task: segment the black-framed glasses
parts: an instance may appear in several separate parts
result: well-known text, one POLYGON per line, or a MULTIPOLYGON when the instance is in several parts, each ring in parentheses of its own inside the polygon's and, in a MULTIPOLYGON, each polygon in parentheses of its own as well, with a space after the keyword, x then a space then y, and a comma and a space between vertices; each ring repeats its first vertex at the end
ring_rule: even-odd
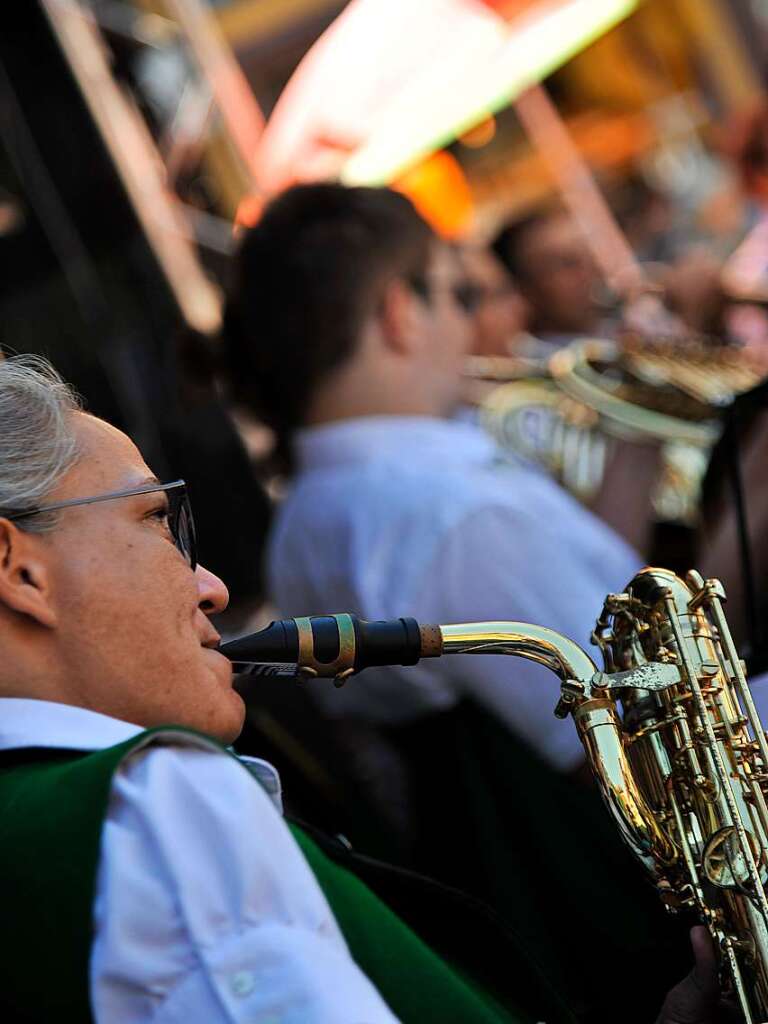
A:
MULTIPOLYGON (((456 302, 466 315, 471 315, 476 311, 484 296, 483 289, 469 280, 465 280, 451 284, 447 286, 456 302)), ((411 286, 425 301, 429 300, 431 291, 434 286, 424 277, 412 277, 408 279, 411 286)))
POLYGON ((0 516, 12 521, 21 519, 42 513, 154 492, 165 492, 168 500, 168 525, 175 545, 193 570, 197 567, 197 548, 194 521, 191 507, 184 480, 179 480, 164 484, 151 483, 134 488, 100 495, 65 500, 32 508, 21 512, 0 516))

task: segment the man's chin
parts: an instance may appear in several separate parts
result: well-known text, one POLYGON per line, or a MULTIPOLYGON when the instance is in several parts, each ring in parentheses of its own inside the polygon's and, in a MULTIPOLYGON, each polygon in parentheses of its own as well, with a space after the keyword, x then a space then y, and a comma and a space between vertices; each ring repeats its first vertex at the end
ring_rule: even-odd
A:
POLYGON ((246 706, 244 700, 232 687, 225 696, 221 705, 217 708, 209 731, 214 737, 225 745, 230 745, 239 737, 244 727, 246 715, 246 706))
POLYGON ((233 686, 234 678, 231 662, 216 651, 205 650, 206 663, 204 672, 190 694, 191 698, 190 705, 183 710, 179 723, 204 732, 225 745, 232 743, 241 733, 245 722, 246 710, 245 702, 233 686), (194 699, 195 692, 200 699, 194 699))

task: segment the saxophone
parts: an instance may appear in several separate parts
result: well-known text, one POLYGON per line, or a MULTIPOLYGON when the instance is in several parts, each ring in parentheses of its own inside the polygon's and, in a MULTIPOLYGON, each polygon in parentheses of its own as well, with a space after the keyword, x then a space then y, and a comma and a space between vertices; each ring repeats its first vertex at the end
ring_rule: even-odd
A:
POLYGON ((667 570, 646 567, 633 578, 623 593, 608 595, 591 639, 602 652, 602 670, 578 644, 551 629, 520 622, 487 622, 436 626, 420 625, 412 619, 368 623, 347 614, 277 621, 260 632, 221 646, 240 672, 282 673, 289 664, 300 678, 331 677, 341 686, 352 674, 372 665, 413 664, 422 658, 454 654, 505 654, 530 659, 551 669, 561 680, 555 715, 573 718, 605 803, 623 837, 648 872, 668 910, 694 909, 708 929, 719 953, 724 974, 748 1024, 768 1021, 768 903, 764 887, 768 874, 768 744, 723 612, 724 591, 720 583, 690 571, 684 580, 667 570))

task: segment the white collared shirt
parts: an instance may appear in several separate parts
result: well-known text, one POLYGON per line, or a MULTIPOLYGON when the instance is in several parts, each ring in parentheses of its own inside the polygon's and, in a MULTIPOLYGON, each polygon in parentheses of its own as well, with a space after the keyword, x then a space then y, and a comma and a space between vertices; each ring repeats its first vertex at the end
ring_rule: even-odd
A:
MULTIPOLYGON (((517 619, 549 626, 588 647, 590 634, 607 593, 622 590, 642 564, 623 540, 538 469, 506 455, 474 424, 426 417, 376 416, 332 423, 300 432, 296 441, 300 471, 278 513, 269 547, 270 598, 283 616, 352 612, 370 620, 412 615, 424 624, 517 619)), ((552 716, 559 692, 558 680, 540 665, 502 657, 459 656, 425 662, 410 668, 371 669, 354 678, 340 691, 319 682, 309 685, 331 716, 354 715, 379 724, 405 722, 433 710, 450 707, 470 692, 559 769, 577 765, 584 754, 572 723, 552 716)))
MULTIPOLYGON (((315 1024, 397 1024, 374 987, 353 961, 333 915, 311 871, 281 817, 279 780, 273 767, 262 761, 249 765, 263 786, 213 745, 190 737, 188 745, 153 745, 131 754, 115 773, 103 834, 96 889, 90 984, 94 1019, 101 1024, 315 1024)), ((140 728, 88 710, 44 701, 0 698, 0 750, 40 746, 93 751, 118 744, 142 732, 140 728)))

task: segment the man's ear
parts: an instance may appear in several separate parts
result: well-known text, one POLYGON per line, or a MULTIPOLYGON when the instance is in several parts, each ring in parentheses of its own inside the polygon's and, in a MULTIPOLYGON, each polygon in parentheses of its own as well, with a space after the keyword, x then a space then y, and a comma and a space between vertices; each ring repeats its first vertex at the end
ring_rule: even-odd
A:
POLYGON ((382 336, 387 347, 400 354, 408 354, 418 348, 423 332, 421 328, 422 309, 420 305, 422 301, 403 279, 394 279, 388 283, 380 301, 378 318, 382 336))
POLYGON ((39 536, 23 532, 7 519, 0 518, 0 605, 11 611, 32 619, 45 627, 51 628, 56 625, 57 617, 51 598, 50 571, 43 554, 39 536))

